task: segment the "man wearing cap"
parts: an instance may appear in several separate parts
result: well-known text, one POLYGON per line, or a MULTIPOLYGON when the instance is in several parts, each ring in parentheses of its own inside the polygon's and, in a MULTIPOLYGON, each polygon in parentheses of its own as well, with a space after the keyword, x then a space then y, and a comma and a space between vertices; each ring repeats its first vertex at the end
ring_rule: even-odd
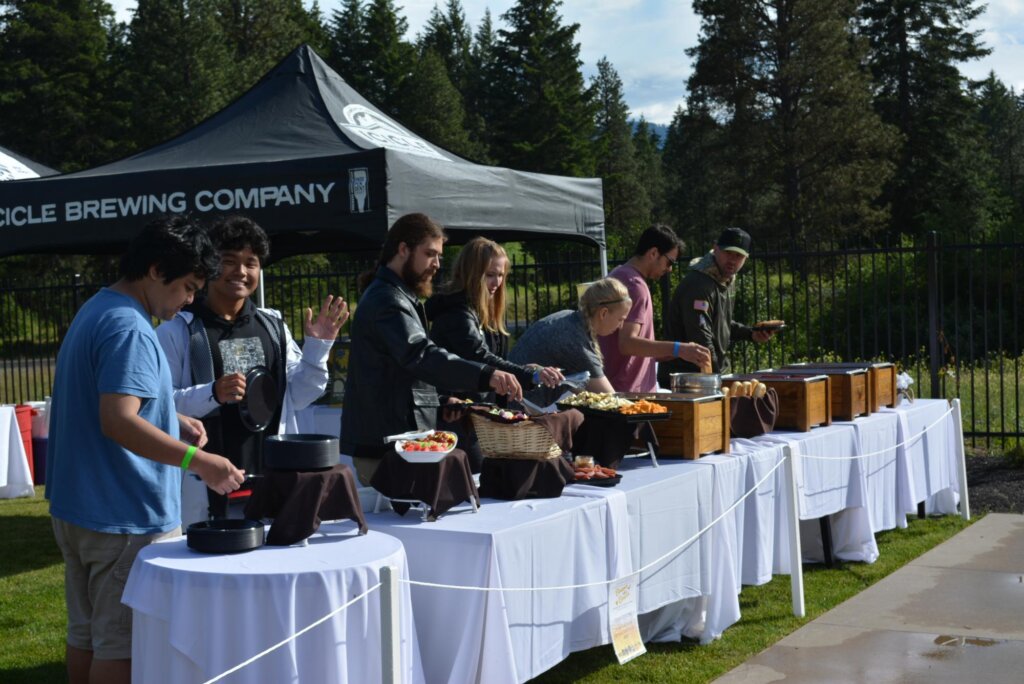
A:
MULTIPOLYGON (((713 373, 728 373, 730 368, 728 351, 733 340, 751 340, 762 343, 770 339, 775 331, 757 331, 733 320, 735 279, 750 254, 751 236, 739 227, 728 227, 721 233, 711 252, 691 262, 687 273, 673 294, 666 324, 667 337, 706 346, 711 350, 713 373)), ((670 387, 669 374, 676 372, 697 372, 701 370, 697 365, 679 359, 659 365, 658 380, 663 387, 670 387)))

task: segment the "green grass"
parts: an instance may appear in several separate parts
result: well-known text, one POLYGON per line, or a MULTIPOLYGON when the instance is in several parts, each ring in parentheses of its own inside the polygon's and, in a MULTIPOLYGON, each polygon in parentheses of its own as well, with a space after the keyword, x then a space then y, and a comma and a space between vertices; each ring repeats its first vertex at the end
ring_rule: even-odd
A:
MULTIPOLYGON (((806 617, 800 620, 791 615, 788 576, 778 576, 762 587, 745 587, 740 595, 742 619, 726 631, 722 638, 704 647, 694 643, 648 644, 648 653, 620 668, 609 645, 578 653, 534 681, 541 683, 566 682, 709 682, 811 620, 884 577, 969 525, 956 516, 910 521, 910 528, 876 534, 881 559, 870 565, 854 563, 840 564, 833 569, 805 566, 806 617)), ((45 684, 65 681, 64 650, 66 615, 63 594, 63 563, 52 534, 46 501, 42 497, 42 487, 37 487, 35 499, 0 500, 0 535, 5 549, 0 561, 0 628, 5 637, 0 642, 0 681, 9 684, 45 684)))
POLYGON ((10 684, 66 681, 64 654, 66 615, 64 599, 64 564, 52 532, 47 502, 43 498, 43 487, 36 487, 36 498, 26 499, 0 500, 0 537, 3 541, 3 552, 0 556, 0 630, 5 636, 0 642, 0 681, 10 684))
POLYGON ((644 682, 697 684, 714 680, 795 630, 873 584, 971 524, 954 515, 922 520, 910 519, 908 529, 883 532, 876 535, 880 558, 874 564, 840 563, 830 570, 813 564, 804 567, 806 618, 796 618, 791 613, 789 576, 776 576, 768 584, 758 587, 744 587, 740 597, 741 619, 714 642, 704 646, 688 641, 676 644, 647 644, 648 653, 622 666, 618 666, 610 645, 573 654, 565 661, 533 681, 537 684, 568 682, 601 683, 612 682, 644 682))

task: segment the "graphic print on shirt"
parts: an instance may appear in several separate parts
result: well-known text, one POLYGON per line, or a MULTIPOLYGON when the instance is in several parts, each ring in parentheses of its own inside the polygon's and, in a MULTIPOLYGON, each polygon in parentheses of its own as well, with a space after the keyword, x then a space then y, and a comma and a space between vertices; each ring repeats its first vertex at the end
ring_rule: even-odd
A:
POLYGON ((247 374, 254 366, 266 365, 266 361, 263 347, 258 337, 247 337, 243 338, 232 338, 219 341, 218 347, 223 363, 223 371, 225 375, 236 373, 247 374))

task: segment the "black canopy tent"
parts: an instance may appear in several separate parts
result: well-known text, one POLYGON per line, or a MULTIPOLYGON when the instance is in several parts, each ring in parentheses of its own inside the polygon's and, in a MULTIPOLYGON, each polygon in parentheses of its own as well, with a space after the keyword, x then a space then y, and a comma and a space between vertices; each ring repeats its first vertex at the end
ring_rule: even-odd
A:
POLYGON ((202 217, 241 213, 253 218, 270 233, 274 258, 305 253, 377 249, 395 218, 419 210, 442 222, 456 243, 479 233, 501 240, 568 239, 599 245, 604 258, 604 223, 601 181, 523 172, 471 163, 418 137, 368 103, 306 45, 299 47, 232 104, 180 136, 138 154, 103 166, 67 175, 0 183, 0 256, 24 253, 109 253, 119 251, 151 216, 169 212, 189 212, 202 217))
POLYGON ((0 181, 4 181, 29 178, 35 178, 55 175, 59 172, 3 147, 0 147, 0 181))

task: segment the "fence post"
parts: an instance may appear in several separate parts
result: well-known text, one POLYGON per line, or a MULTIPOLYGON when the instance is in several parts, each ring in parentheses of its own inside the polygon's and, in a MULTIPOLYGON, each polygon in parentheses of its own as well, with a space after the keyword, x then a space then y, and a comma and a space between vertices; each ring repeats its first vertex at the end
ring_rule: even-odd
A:
POLYGON ((380 579, 381 593, 380 597, 381 627, 382 684, 398 684, 402 681, 401 672, 401 639, 399 605, 400 599, 398 587, 398 568, 391 566, 382 566, 380 570, 380 579))
POLYGON ((932 398, 941 398, 942 394, 939 384, 941 361, 940 328, 941 324, 939 308, 941 303, 940 296, 938 235, 936 231, 930 231, 927 236, 927 277, 929 324, 929 364, 932 398))
POLYGON ((795 455, 791 446, 787 444, 783 449, 785 489, 790 502, 790 507, 787 518, 787 525, 789 529, 790 545, 791 602, 793 615, 797 617, 802 617, 806 616, 802 561, 799 509, 799 492, 796 480, 796 472, 795 455))

